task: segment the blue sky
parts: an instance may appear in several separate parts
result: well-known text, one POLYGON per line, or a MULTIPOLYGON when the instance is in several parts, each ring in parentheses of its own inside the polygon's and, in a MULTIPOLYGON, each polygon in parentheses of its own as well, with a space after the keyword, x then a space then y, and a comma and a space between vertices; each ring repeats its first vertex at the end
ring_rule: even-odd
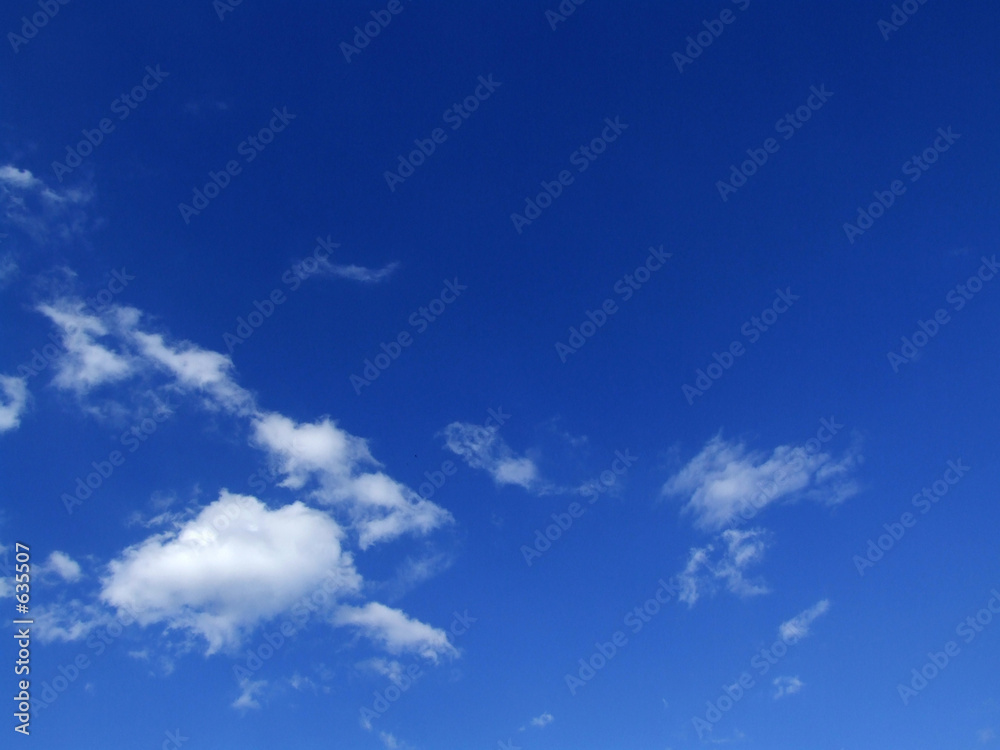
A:
POLYGON ((30 547, 30 739, 37 747, 332 748, 748 748, 993 747, 1000 728, 996 439, 1000 296, 997 6, 989 3, 840 3, 826 8, 742 0, 682 4, 567 2, 473 4, 185 2, 162 6, 16 1, 2 13, 6 60, 0 68, 0 530, 4 614, 14 620, 16 542, 30 547))

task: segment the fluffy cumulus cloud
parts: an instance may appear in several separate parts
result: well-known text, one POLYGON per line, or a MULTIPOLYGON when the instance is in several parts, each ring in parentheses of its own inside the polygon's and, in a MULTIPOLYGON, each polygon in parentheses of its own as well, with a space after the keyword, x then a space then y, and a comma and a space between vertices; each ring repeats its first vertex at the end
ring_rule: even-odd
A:
POLYGON ((441 656, 457 656, 457 651, 444 631, 408 617, 401 611, 376 602, 371 602, 360 607, 344 605, 334 613, 333 622, 338 625, 355 627, 362 635, 379 644, 391 654, 416 653, 428 660, 436 663, 441 656))
POLYGON ((761 529, 740 530, 730 529, 723 532, 710 544, 704 547, 691 549, 686 566, 677 578, 681 588, 678 599, 692 606, 705 594, 714 594, 721 586, 737 596, 747 597, 767 593, 768 589, 762 582, 746 578, 746 570, 761 561, 767 546, 767 533, 761 529))
POLYGON ((506 443, 499 435, 496 427, 488 427, 467 423, 453 422, 444 429, 447 448, 464 459, 470 467, 487 471, 498 485, 516 485, 528 490, 538 489, 539 479, 537 467, 529 457, 517 457, 506 443))
POLYGON ((284 477, 282 486, 300 490, 313 478, 318 483, 312 497, 324 503, 344 508, 359 536, 359 545, 363 550, 377 542, 389 540, 408 532, 424 534, 452 520, 448 512, 377 469, 380 465, 372 456, 365 440, 346 433, 327 417, 315 423, 298 423, 280 414, 260 414, 254 421, 254 439, 257 446, 268 452, 284 477))
POLYGON ((531 725, 538 728, 542 728, 546 726, 554 720, 553 714, 546 712, 538 716, 531 719, 531 725))
POLYGON ((97 387, 141 375, 149 379, 157 375, 167 377, 161 391, 200 397, 204 405, 249 421, 253 446, 264 451, 281 476, 280 485, 296 491, 313 482, 309 497, 343 512, 363 549, 405 534, 425 534, 452 521, 450 513, 387 475, 371 453, 365 440, 350 434, 326 417, 312 423, 299 423, 281 414, 260 410, 254 395, 237 383, 231 357, 186 341, 171 342, 162 334, 142 330, 142 312, 130 307, 110 306, 98 315, 86 312, 82 300, 63 298, 38 307, 61 331, 64 349, 56 363, 55 385, 83 397, 97 387))
POLYGON ((80 565, 64 552, 54 550, 40 568, 40 572, 52 574, 57 576, 67 582, 76 582, 82 578, 82 571, 80 565))
POLYGON ((141 625, 161 623, 202 636, 208 642, 208 652, 237 645, 248 629, 289 609, 296 601, 322 587, 335 595, 354 594, 362 581, 354 569, 351 555, 341 550, 342 530, 325 513, 296 502, 273 511, 254 497, 233 495, 223 491, 218 501, 204 508, 198 516, 172 531, 155 535, 128 550, 111 562, 99 597, 108 605, 133 612, 141 625))
POLYGON ((823 599, 779 626, 779 636, 787 642, 795 642, 809 635, 811 624, 819 617, 827 612, 830 606, 829 600, 823 599))
MULTIPOLYGON (((117 612, 128 612, 141 626, 158 625, 205 641, 208 654, 237 646, 258 625, 285 612, 322 588, 331 599, 324 613, 330 623, 351 628, 392 654, 415 653, 432 660, 457 653, 445 633, 375 601, 359 604, 362 580, 346 547, 354 542, 360 550, 408 534, 422 535, 452 521, 450 513, 389 476, 362 438, 349 434, 328 417, 305 423, 259 408, 255 395, 238 384, 230 357, 147 329, 139 309, 111 305, 94 314, 78 299, 63 296, 37 308, 61 331, 64 348, 55 362, 53 385, 76 393, 82 400, 100 386, 138 379, 143 392, 198 398, 205 408, 226 413, 248 425, 250 446, 264 452, 283 487, 298 494, 298 499, 279 508, 269 507, 256 498, 222 491, 216 501, 190 514, 161 514, 160 531, 122 551, 102 575, 99 602, 51 612, 45 629, 54 639, 75 640, 117 612)), ((253 709, 263 684, 248 680, 234 706, 253 709)), ((53 557, 47 565, 68 580, 79 574, 70 558, 53 557)))
POLYGON ((802 446, 779 446, 770 453, 748 452, 743 443, 724 440, 720 435, 710 439, 693 459, 665 483, 663 490, 665 495, 687 497, 685 511, 693 514, 697 526, 705 530, 717 530, 753 517, 768 505, 782 499, 793 500, 802 497, 828 504, 837 504, 858 493, 858 486, 851 476, 858 462, 856 449, 850 447, 842 458, 836 459, 830 454, 802 446))
POLYGON ((20 425, 21 417, 26 408, 28 400, 28 391, 26 377, 0 376, 0 433, 15 429, 20 425))

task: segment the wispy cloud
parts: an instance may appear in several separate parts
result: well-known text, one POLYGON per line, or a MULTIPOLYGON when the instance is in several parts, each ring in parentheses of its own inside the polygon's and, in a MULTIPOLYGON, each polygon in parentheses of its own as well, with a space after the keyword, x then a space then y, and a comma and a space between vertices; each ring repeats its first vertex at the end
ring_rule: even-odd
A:
POLYGON ((811 624, 819 617, 827 612, 830 606, 829 600, 823 599, 779 626, 779 634, 782 639, 792 642, 797 641, 809 635, 811 624))
POLYGON ((67 241, 84 233, 90 221, 80 207, 92 200, 92 194, 89 190, 77 188, 52 188, 29 170, 9 165, 0 166, 0 210, 8 224, 21 230, 37 243, 43 244, 54 239, 67 241))
POLYGON ((446 448, 463 458, 470 467, 484 470, 489 473, 498 485, 516 485, 528 490, 538 490, 541 484, 537 467, 531 459, 525 456, 517 456, 498 433, 498 428, 454 421, 445 428, 446 448))
POLYGON ((379 283, 388 279, 399 266, 399 262, 392 262, 378 269, 373 269, 351 264, 339 265, 325 261, 322 267, 327 275, 365 283, 379 283))
POLYGON ((744 518, 751 518, 768 505, 782 499, 794 500, 801 497, 831 505, 842 502, 860 491, 851 475, 857 464, 857 450, 849 448, 840 459, 834 459, 832 455, 808 450, 804 447, 786 445, 775 448, 769 455, 762 452, 748 452, 744 443, 725 440, 718 434, 707 442, 701 451, 664 484, 663 494, 688 498, 684 510, 694 515, 696 526, 706 530, 719 530, 744 518))
POLYGON ((532 718, 530 722, 532 726, 539 728, 543 728, 553 721, 554 717, 551 713, 545 712, 539 716, 532 718))
POLYGON ((798 692, 804 687, 804 683, 796 676, 778 676, 771 682, 776 689, 772 697, 776 700, 786 696, 792 695, 798 692))
POLYGON ((338 625, 356 627, 362 635, 380 644, 390 653, 415 653, 436 664, 440 656, 457 656, 457 651, 444 631, 408 617, 401 611, 375 602, 371 602, 361 607, 342 606, 334 613, 333 622, 338 625))
POLYGON ((761 561, 767 546, 767 534, 762 528, 743 531, 730 529, 725 531, 715 539, 713 543, 701 548, 692 548, 685 569, 677 576, 681 587, 679 599, 692 606, 705 594, 714 594, 721 585, 732 593, 742 597, 748 597, 768 593, 769 589, 762 582, 748 580, 745 575, 747 569, 761 561))
POLYGON ((239 680, 239 686, 241 690, 241 694, 231 705, 233 708, 241 710, 256 709, 260 709, 260 704, 257 698, 262 694, 264 689, 268 684, 266 680, 262 680, 254 681, 246 677, 239 680))
POLYGON ((23 414, 27 406, 28 396, 27 379, 22 377, 6 376, 0 375, 0 391, 3 395, 0 399, 0 433, 18 428, 23 414))

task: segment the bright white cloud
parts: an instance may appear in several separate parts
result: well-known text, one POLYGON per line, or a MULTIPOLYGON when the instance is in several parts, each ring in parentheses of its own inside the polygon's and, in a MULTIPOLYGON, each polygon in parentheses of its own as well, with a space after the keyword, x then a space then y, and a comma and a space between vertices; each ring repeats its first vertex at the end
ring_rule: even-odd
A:
POLYGON ((497 429, 469 423, 454 422, 445 427, 446 446, 453 452, 463 458, 470 467, 487 471, 498 485, 512 484, 520 486, 527 490, 536 489, 539 482, 537 467, 529 457, 517 457, 498 433, 497 429))
POLYGON ((745 576, 746 569, 762 561, 767 544, 767 535, 763 529, 738 530, 730 529, 717 536, 713 543, 701 548, 692 548, 685 569, 677 576, 681 587, 679 599, 693 606, 702 595, 715 593, 721 584, 729 591, 743 598, 768 593, 767 587, 760 582, 748 580, 745 576))
POLYGON ((342 531, 328 515, 297 502, 272 511, 254 497, 233 495, 223 490, 218 501, 204 508, 198 516, 173 531, 155 535, 128 549, 109 565, 109 573, 102 583, 101 599, 111 606, 133 610, 142 626, 162 621, 171 628, 186 630, 206 638, 209 653, 237 645, 250 628, 290 608, 294 602, 323 586, 333 595, 357 592, 362 580, 354 569, 351 556, 341 550, 342 531))
POLYGON ((40 568, 40 572, 46 573, 50 572, 57 575, 67 582, 76 582, 82 577, 82 573, 80 565, 64 552, 54 550, 40 568))
POLYGON ((772 683, 775 688, 773 699, 779 699, 786 696, 795 694, 801 690, 804 684, 797 676, 779 676, 774 679, 772 683))
POLYGON ((555 717, 550 713, 546 712, 530 720, 531 725, 539 728, 543 728, 553 721, 555 717))
POLYGON ((27 378, 10 376, 0 376, 0 391, 3 395, 0 399, 0 433, 15 429, 20 425, 21 417, 26 408, 28 400, 27 378))
POLYGON ((312 495, 321 502, 345 509, 358 532, 360 548, 365 549, 375 543, 389 540, 406 533, 425 534, 451 521, 451 515, 440 507, 420 497, 416 492, 381 472, 363 472, 362 467, 376 468, 380 465, 372 456, 365 440, 348 434, 327 418, 314 423, 297 423, 279 413, 260 414, 254 421, 254 440, 256 445, 269 453, 285 477, 280 485, 298 490, 314 477, 320 486, 312 495))
POLYGON ((857 463, 856 449, 851 448, 837 461, 828 453, 810 452, 805 447, 779 446, 769 456, 761 452, 747 452, 744 444, 725 440, 718 435, 707 442, 699 454, 664 484, 663 491, 666 495, 688 497, 684 511, 694 514, 696 526, 706 530, 719 530, 744 518, 749 519, 768 505, 783 498, 791 500, 803 497, 827 504, 835 504, 845 500, 859 491, 851 475, 857 463))
POLYGON ((56 374, 53 381, 58 387, 82 394, 98 386, 130 377, 138 371, 138 363, 128 355, 113 351, 98 341, 113 333, 102 319, 84 312, 84 302, 77 300, 62 300, 52 305, 41 305, 38 309, 44 314, 60 329, 65 350, 57 361, 56 374))
POLYGON ((334 614, 333 622, 338 625, 354 626, 367 638, 381 645, 391 654, 415 653, 428 660, 436 663, 440 656, 457 656, 457 651, 444 631, 410 618, 400 610, 391 608, 376 602, 371 602, 360 607, 342 606, 334 614))
POLYGON ((808 636, 812 622, 828 611, 830 604, 829 600, 823 599, 779 626, 779 634, 782 639, 789 642, 797 641, 808 636))
POLYGON ((203 349, 189 342, 184 342, 177 346, 168 345, 161 334, 151 334, 135 331, 131 334, 137 342, 142 354, 157 365, 165 369, 177 379, 177 385, 183 390, 196 390, 211 396, 218 404, 232 413, 247 414, 254 410, 254 402, 251 394, 234 382, 232 373, 233 365, 229 357, 214 351, 203 349))

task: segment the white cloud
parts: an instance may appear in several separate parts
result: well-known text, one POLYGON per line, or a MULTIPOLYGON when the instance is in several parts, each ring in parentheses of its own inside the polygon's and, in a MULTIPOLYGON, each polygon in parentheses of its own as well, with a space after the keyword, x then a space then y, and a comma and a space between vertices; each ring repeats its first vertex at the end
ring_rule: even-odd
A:
POLYGON ((359 469, 365 466, 376 467, 380 465, 372 456, 365 440, 348 434, 326 417, 315 423, 298 423, 280 414, 268 413, 257 416, 254 422, 254 442, 269 453, 285 477, 280 485, 294 489, 301 488, 314 476, 320 485, 313 495, 320 502, 345 508, 352 524, 358 531, 360 548, 366 549, 374 543, 390 540, 405 533, 425 534, 451 521, 451 515, 439 506, 420 497, 416 492, 381 472, 364 472, 359 469))
POLYGON ((512 484, 520 486, 527 490, 537 489, 539 479, 537 467, 529 457, 517 457, 499 435, 497 429, 469 423, 454 422, 445 427, 446 446, 453 452, 463 458, 470 467, 487 471, 498 485, 512 484))
POLYGON ((335 624, 354 626, 366 637, 382 646, 392 654, 415 653, 436 664, 441 655, 457 656, 457 652, 444 631, 410 618, 400 610, 391 608, 376 602, 370 602, 360 607, 342 606, 335 612, 333 620, 335 624))
POLYGON ((209 653, 239 644, 248 629, 290 608, 299 599, 324 585, 333 596, 357 592, 361 583, 350 555, 341 550, 342 531, 328 515, 297 502, 272 511, 254 497, 233 495, 223 490, 218 501, 204 508, 198 516, 171 532, 156 535, 130 548, 111 563, 99 597, 109 605, 134 611, 141 625, 159 622, 205 637, 209 653))
POLYGON ((3 559, 0 562, 0 599, 14 596, 14 591, 13 584, 15 572, 15 568, 10 559, 11 547, 0 544, 0 555, 3 559))
POLYGON ((551 713, 546 712, 530 720, 531 725, 539 728, 543 728, 555 719, 551 713))
POLYGON ((0 433, 15 429, 20 425, 21 416, 26 408, 28 397, 27 381, 25 377, 0 376, 0 390, 4 394, 0 401, 0 433))
POLYGON ((397 750, 400 748, 400 744, 393 734, 384 731, 380 731, 379 736, 380 739, 388 750, 397 750))
POLYGON ((783 498, 793 500, 802 497, 832 505, 845 500, 858 492, 858 487, 850 476, 857 463, 856 449, 851 448, 837 461, 828 453, 808 452, 805 447, 779 446, 769 456, 761 452, 747 452, 744 444, 725 440, 719 435, 708 441, 699 454, 664 484, 663 491, 666 495, 688 497, 684 510, 694 514, 696 526, 706 530, 719 530, 744 518, 751 518, 766 506, 783 498))
MULTIPOLYGON (((32 605, 32 618, 35 624, 35 630, 40 641, 44 643, 57 641, 70 642, 84 639, 96 628, 109 625, 117 619, 106 608, 94 603, 85 603, 76 598, 56 604, 32 605)), ((126 614, 117 620, 119 625, 131 624, 131 619, 126 614)))
POLYGON ((64 581, 72 583, 77 581, 82 577, 82 573, 80 565, 64 552, 54 550, 40 568, 40 572, 45 573, 51 572, 61 577, 64 581))
POLYGON ((767 544, 767 535, 763 529, 738 530, 730 529, 716 537, 715 542, 702 548, 692 548, 685 569, 677 576, 682 588, 678 597, 691 606, 704 594, 714 594, 720 584, 724 584, 727 590, 739 596, 746 597, 768 593, 767 587, 761 583, 748 580, 745 576, 746 569, 762 560, 767 544))
POLYGON ((20 190, 35 189, 40 189, 44 185, 39 179, 34 177, 30 170, 20 170, 10 165, 6 165, 0 168, 0 183, 20 190))
MULTIPOLYGON (((342 550, 346 536, 338 519, 299 500, 273 511, 256 498, 222 491, 218 500, 196 513, 162 513, 156 520, 159 532, 125 550, 108 567, 99 597, 106 606, 133 611, 142 626, 157 623, 206 639, 208 653, 238 645, 255 626, 281 613, 323 584, 329 593, 357 595, 363 583, 350 554, 342 550), (241 509, 227 521, 225 508, 241 509)), ((200 395, 206 405, 247 421, 252 446, 265 452, 281 477, 280 485, 329 507, 345 519, 361 549, 407 534, 425 534, 453 520, 451 514, 385 474, 364 440, 341 429, 328 416, 307 424, 258 408, 255 397, 236 382, 231 358, 188 342, 172 343, 162 334, 142 331, 140 310, 112 305, 97 315, 88 314, 78 299, 64 298, 38 308, 62 329, 66 352, 57 362, 54 383, 82 394, 99 385, 141 375, 145 391, 153 375, 167 376, 167 383, 148 393, 170 392, 200 395)), ((428 659, 455 652, 444 633, 381 604, 339 609, 339 618, 395 653, 412 650, 428 659)), ((75 638, 93 625, 68 625, 59 620, 50 629, 61 637, 75 638)), ((430 574, 433 563, 411 570, 411 582, 430 574)), ((249 706, 255 695, 253 686, 238 700, 249 706)))
POLYGON ((114 351, 99 343, 98 339, 108 337, 112 332, 102 319, 84 312, 84 302, 77 300, 62 300, 52 305, 42 305, 37 308, 61 329, 63 346, 65 350, 57 361, 54 384, 63 389, 73 390, 80 395, 98 386, 130 377, 138 371, 138 364, 131 357, 114 351))
POLYGON ((214 351, 203 349, 187 341, 175 346, 168 345, 161 334, 149 334, 136 330, 131 333, 138 344, 141 352, 148 360, 165 369, 177 379, 177 385, 183 390, 196 390, 210 395, 219 405, 235 414, 249 414, 255 410, 253 396, 235 382, 232 375, 233 365, 229 357, 214 351))
POLYGON ((332 264, 327 261, 324 268, 328 274, 337 277, 367 283, 378 283, 388 279, 398 267, 398 263, 390 263, 379 269, 372 269, 355 265, 340 265, 332 264))
POLYGON ((242 678, 239 682, 239 686, 241 690, 241 694, 231 705, 233 708, 241 710, 256 709, 260 709, 260 704, 257 698, 263 691, 267 684, 266 680, 253 681, 249 678, 242 678))
POLYGON ((801 690, 804 684, 797 676, 777 676, 772 683, 775 688, 774 699, 779 699, 786 696, 795 694, 801 690))
POLYGON ((779 634, 782 639, 789 642, 797 641, 808 636, 812 622, 828 611, 830 604, 829 600, 823 599, 779 626, 779 634))
POLYGON ((44 243, 52 239, 68 240, 82 233, 87 223, 87 217, 79 207, 91 199, 90 191, 77 188, 61 189, 48 187, 45 182, 26 169, 19 169, 9 164, 0 167, 0 208, 8 222, 26 233, 36 242, 44 243))

